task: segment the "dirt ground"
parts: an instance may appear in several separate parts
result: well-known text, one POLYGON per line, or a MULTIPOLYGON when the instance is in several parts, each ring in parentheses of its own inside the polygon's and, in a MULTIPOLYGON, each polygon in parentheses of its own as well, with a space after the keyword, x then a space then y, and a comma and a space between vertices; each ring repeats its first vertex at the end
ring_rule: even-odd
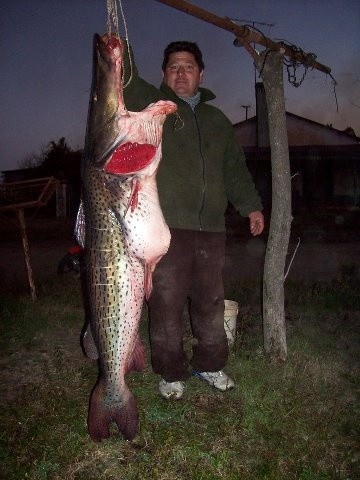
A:
MULTIPOLYGON (((299 233, 295 226, 288 249, 287 265, 291 265, 287 279, 314 281, 324 281, 340 277, 344 269, 356 271, 360 270, 360 242, 356 235, 347 235, 344 241, 344 236, 332 234, 329 242, 329 232, 324 226, 320 229, 308 228, 299 233)), ((38 218, 33 221, 29 217, 26 221, 29 241, 32 270, 36 284, 42 283, 50 276, 56 274, 58 263, 67 252, 67 248, 76 244, 73 235, 73 220, 38 218)), ((229 280, 261 278, 266 248, 266 234, 256 238, 252 238, 247 233, 247 226, 246 221, 241 221, 236 217, 229 216, 228 223, 227 249, 224 279, 229 280)), ((28 289, 27 273, 25 264, 23 247, 19 228, 12 222, 3 219, 0 223, 0 291, 13 290, 20 291, 28 289)))

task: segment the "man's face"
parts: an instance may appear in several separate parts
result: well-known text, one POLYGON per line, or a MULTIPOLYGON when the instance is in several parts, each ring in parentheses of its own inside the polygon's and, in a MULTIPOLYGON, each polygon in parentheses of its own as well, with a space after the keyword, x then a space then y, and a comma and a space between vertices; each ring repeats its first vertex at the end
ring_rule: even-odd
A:
POLYGON ((192 53, 184 51, 182 52, 175 52, 170 54, 168 62, 164 72, 164 78, 163 76, 164 83, 170 87, 178 96, 185 97, 191 97, 197 93, 198 87, 202 80, 203 75, 203 71, 200 71, 199 67, 192 53))

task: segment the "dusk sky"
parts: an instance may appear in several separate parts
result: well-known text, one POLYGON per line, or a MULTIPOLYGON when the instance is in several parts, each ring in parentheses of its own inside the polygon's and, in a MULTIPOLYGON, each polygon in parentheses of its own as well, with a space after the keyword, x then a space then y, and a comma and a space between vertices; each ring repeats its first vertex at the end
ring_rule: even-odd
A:
MULTIPOLYGON (((0 126, 0 170, 16 169, 23 160, 32 154, 39 154, 50 141, 64 137, 72 149, 83 148, 91 81, 93 33, 105 33, 107 17, 106 0, 0 0, 0 101, 1 105, 0 126)), ((318 62, 328 65, 338 83, 336 91, 339 108, 337 112, 331 77, 316 70, 309 70, 302 85, 298 89, 290 86, 284 69, 285 94, 287 111, 342 130, 350 125, 360 137, 360 0, 354 0, 244 0, 193 0, 192 3, 220 16, 238 20, 240 24, 252 23, 271 39, 284 39, 308 52, 316 53, 318 62)), ((206 67, 203 85, 212 90, 218 96, 214 104, 220 107, 234 123, 245 120, 245 110, 241 105, 249 105, 248 118, 255 115, 254 83, 255 75, 252 59, 244 48, 234 48, 232 34, 153 0, 122 0, 130 42, 133 47, 138 68, 143 78, 156 85, 162 82, 161 66, 164 47, 171 41, 184 39, 197 42, 203 53, 206 67)), ((124 33, 123 22, 119 12, 119 29, 124 33)), ((298 72, 300 79, 304 71, 300 68, 298 72)))

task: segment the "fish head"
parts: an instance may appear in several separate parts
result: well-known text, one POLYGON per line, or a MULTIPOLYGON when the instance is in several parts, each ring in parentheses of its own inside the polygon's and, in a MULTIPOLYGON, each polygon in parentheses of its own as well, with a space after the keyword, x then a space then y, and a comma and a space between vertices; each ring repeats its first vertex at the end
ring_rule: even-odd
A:
POLYGON ((87 164, 90 164, 98 169, 102 169, 106 160, 106 153, 114 142, 118 135, 118 116, 127 114, 123 96, 122 73, 123 46, 121 40, 117 36, 107 34, 103 35, 95 34, 93 41, 93 69, 92 82, 89 106, 85 147, 84 152, 87 164))
POLYGON ((128 54, 131 55, 123 40, 116 36, 107 34, 102 35, 94 34, 93 63, 93 80, 87 129, 85 155, 86 163, 94 168, 111 174, 128 176, 134 174, 145 175, 156 170, 161 157, 161 141, 163 125, 167 115, 174 113, 177 108, 176 104, 167 100, 161 100, 148 106, 140 112, 129 112, 126 108, 123 96, 123 84, 124 64, 127 71, 128 54))
POLYGON ((100 35, 96 33, 94 36, 94 41, 98 52, 101 58, 110 65, 111 64, 122 59, 122 52, 123 50, 121 40, 117 36, 108 34, 100 35))

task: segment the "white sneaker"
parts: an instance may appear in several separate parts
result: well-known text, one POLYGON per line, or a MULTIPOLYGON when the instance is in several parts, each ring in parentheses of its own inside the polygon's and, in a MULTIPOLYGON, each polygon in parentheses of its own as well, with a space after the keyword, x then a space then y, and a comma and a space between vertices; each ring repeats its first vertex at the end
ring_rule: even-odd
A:
POLYGON ((171 382, 167 382, 163 379, 161 379, 159 383, 159 388, 160 394, 164 397, 168 399, 179 399, 181 398, 183 394, 185 389, 185 385, 184 382, 180 381, 171 382))
POLYGON ((220 370, 216 372, 201 372, 193 371, 193 375, 207 382, 212 386, 222 391, 228 390, 234 387, 235 383, 227 374, 220 370))

